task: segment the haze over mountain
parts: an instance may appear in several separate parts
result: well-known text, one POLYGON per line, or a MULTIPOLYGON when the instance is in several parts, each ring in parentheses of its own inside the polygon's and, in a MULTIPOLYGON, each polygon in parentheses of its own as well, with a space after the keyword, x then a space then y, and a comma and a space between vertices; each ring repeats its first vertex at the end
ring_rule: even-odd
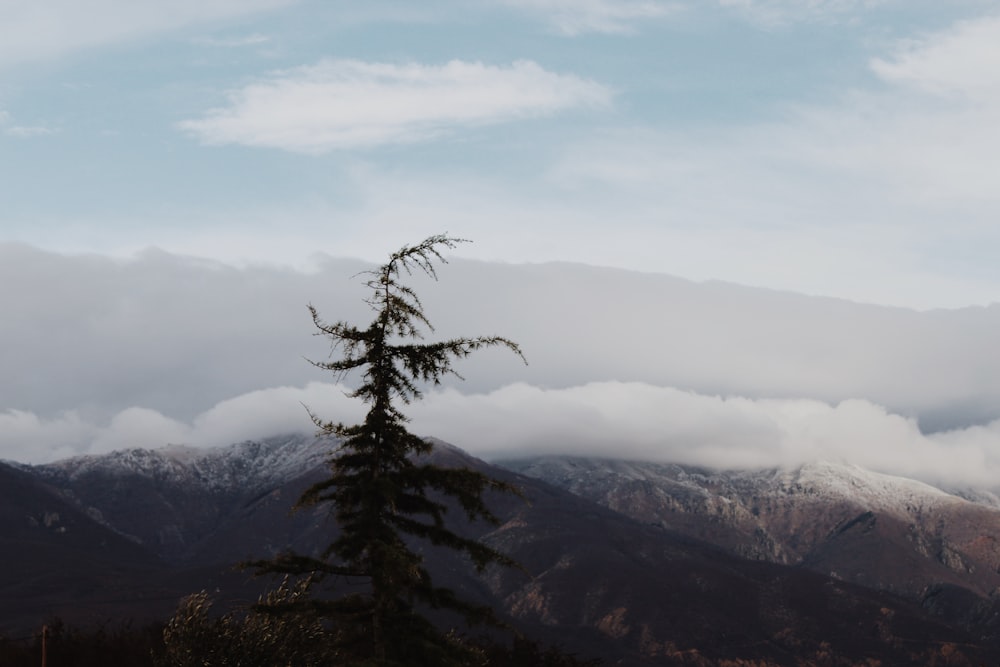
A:
MULTIPOLYGON (((453 259, 437 283, 414 277, 438 336, 497 332, 519 341, 529 357, 527 368, 493 353, 460 366, 466 382, 455 379, 408 409, 416 429, 489 457, 530 453, 601 455, 727 467, 793 465, 819 459, 843 460, 876 470, 966 485, 993 485, 1000 472, 1000 383, 1000 358, 992 352, 1000 320, 1000 307, 913 311, 710 282, 697 283, 667 276, 566 264, 510 265, 453 259)), ((363 322, 368 315, 357 273, 366 266, 354 260, 318 259, 314 272, 260 266, 240 268, 152 251, 130 261, 94 256, 67 256, 9 243, 0 247, 0 278, 6 284, 31 284, 31 293, 7 289, 0 294, 6 324, 0 332, 0 360, 8 373, 0 389, 0 458, 38 462, 72 454, 171 443, 211 446, 262 435, 311 430, 302 403, 335 420, 357 420, 363 408, 302 358, 323 359, 329 351, 313 333, 305 305, 313 302, 326 318, 363 322)))

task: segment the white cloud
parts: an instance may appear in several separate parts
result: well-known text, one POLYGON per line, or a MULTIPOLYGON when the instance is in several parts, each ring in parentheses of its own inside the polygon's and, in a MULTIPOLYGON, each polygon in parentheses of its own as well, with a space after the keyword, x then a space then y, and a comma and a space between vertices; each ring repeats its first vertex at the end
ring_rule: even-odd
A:
POLYGON ((29 126, 13 124, 13 118, 10 113, 0 109, 0 130, 5 135, 20 138, 29 138, 54 134, 57 131, 52 128, 40 125, 29 126))
POLYGON ((1000 166, 1000 130, 994 120, 1000 112, 1000 85, 992 74, 1000 64, 1000 17, 987 17, 955 24, 952 28, 898 44, 891 57, 871 60, 872 71, 889 85, 886 90, 861 92, 847 96, 839 105, 826 108, 802 108, 797 129, 786 138, 801 143, 803 158, 820 161, 836 169, 846 169, 886 189, 887 196, 945 210, 959 229, 992 228, 1000 198, 992 176, 1000 166))
POLYGON ((639 22, 650 19, 663 17, 673 12, 677 7, 677 3, 661 0, 498 0, 504 4, 523 11, 541 15, 561 33, 572 36, 590 32, 607 33, 631 33, 639 22))
POLYGON ((349 389, 340 385, 312 381, 303 388, 285 387, 255 391, 221 402, 194 420, 190 441, 196 444, 211 446, 259 438, 263 434, 276 435, 286 433, 311 431, 316 429, 308 415, 308 410, 324 421, 355 423, 363 418, 364 408, 360 402, 348 397, 349 389))
MULTIPOLYGON (((530 361, 527 367, 497 350, 462 362, 463 391, 486 392, 517 381, 548 387, 565 387, 615 379, 750 397, 807 397, 833 403, 859 397, 929 421, 938 427, 998 418, 1000 359, 994 352, 1000 307, 922 313, 710 283, 701 285, 668 276, 571 265, 505 265, 456 259, 443 269, 440 283, 413 279, 440 337, 497 333, 521 342, 530 361)), ((0 334, 0 365, 6 372, 0 387, 0 410, 18 409, 49 418, 74 409, 98 422, 137 405, 188 423, 210 406, 264 387, 301 385, 324 377, 302 358, 322 359, 329 351, 325 340, 315 337, 305 304, 312 303, 328 318, 364 323, 370 315, 355 275, 367 265, 355 260, 318 259, 312 273, 260 264, 242 268, 150 251, 127 261, 95 256, 71 257, 0 243, 0 284, 23 285, 25 289, 0 290, 0 311, 6 315, 0 334)), ((412 238, 401 230, 379 228, 384 237, 412 238)), ((477 248, 494 251, 484 240, 461 249, 464 256, 477 248)))
POLYGON ((729 468, 788 467, 820 460, 846 462, 877 471, 921 479, 935 483, 994 487, 1000 473, 1000 422, 928 436, 921 433, 915 422, 865 400, 847 400, 834 405, 811 400, 782 400, 711 396, 637 383, 606 382, 553 391, 525 385, 510 385, 486 395, 463 395, 453 390, 436 393, 411 409, 414 428, 453 443, 479 455, 495 459, 552 454, 613 457, 729 468))
POLYGON ((57 132, 49 127, 41 126, 26 126, 15 125, 2 128, 5 135, 21 138, 28 138, 51 135, 57 132))
POLYGON ((295 0, 172 0, 166 3, 159 0, 47 0, 43 3, 32 0, 4 0, 0 5, 0 66, 57 57, 79 50, 136 40, 146 36, 194 24, 238 16, 291 4, 295 0))
POLYGON ((392 143, 422 141, 462 126, 478 126, 549 115, 577 107, 605 106, 611 102, 611 92, 602 85, 574 76, 550 72, 531 61, 518 61, 507 67, 492 66, 477 62, 452 61, 443 65, 369 63, 352 60, 327 60, 316 65, 279 72, 266 79, 230 93, 228 107, 211 110, 202 118, 181 123, 181 127, 211 144, 240 144, 311 153, 392 143))
POLYGON ((98 433, 86 446, 86 453, 98 454, 128 448, 155 448, 165 444, 187 442, 190 438, 191 429, 181 422, 168 418, 154 410, 138 407, 131 407, 115 415, 107 427, 93 429, 98 433))
MULTIPOLYGON (((431 392, 421 401, 405 408, 414 432, 442 439, 483 457, 497 459, 552 454, 611 457, 729 468, 789 467, 820 460, 846 462, 881 472, 911 477, 939 484, 994 487, 1000 473, 1000 421, 928 436, 920 432, 914 420, 889 412, 872 402, 856 399, 833 404, 803 399, 774 400, 709 395, 641 383, 601 382, 559 389, 545 389, 524 384, 509 385, 486 394, 462 394, 453 389, 431 392)), ((303 387, 284 387, 255 391, 223 401, 187 423, 168 418, 154 410, 133 407, 118 413, 106 424, 88 422, 73 413, 48 420, 23 412, 0 413, 0 458, 39 463, 73 455, 133 447, 155 448, 173 443, 209 447, 282 434, 314 431, 304 404, 324 419, 354 424, 364 417, 365 405, 346 396, 346 387, 325 383, 311 383, 303 387)))
POLYGON ((31 412, 12 410, 0 414, 0 460, 40 463, 83 454, 100 454, 127 448, 156 448, 171 444, 183 444, 205 447, 223 446, 241 441, 291 433, 310 432, 316 430, 308 416, 307 406, 324 419, 353 423, 363 418, 363 405, 347 397, 347 388, 338 385, 323 383, 311 383, 303 387, 280 387, 249 392, 220 402, 189 421, 172 419, 153 409, 142 407, 129 407, 114 415, 106 422, 93 418, 85 419, 74 411, 46 419, 31 412))
MULTIPOLYGON (((530 366, 499 349, 462 361, 458 369, 466 378, 406 409, 417 432, 442 438, 482 455, 551 451, 622 455, 729 466, 790 464, 814 458, 840 458, 884 471, 928 477, 935 468, 956 479, 979 479, 997 471, 997 455, 1000 360, 995 353, 1000 307, 919 313, 719 284, 696 284, 667 276, 570 265, 505 265, 455 260, 442 269, 440 283, 416 277, 413 283, 441 337, 497 333, 521 343, 530 366), (914 419, 932 429, 959 428, 952 433, 922 434, 914 419)), ((305 305, 312 301, 327 318, 363 323, 370 315, 355 275, 366 266, 358 261, 318 260, 313 273, 263 266, 239 268, 151 251, 127 261, 93 256, 69 257, 0 244, 0 283, 26 287, 0 291, 5 326, 0 329, 0 458, 33 461, 123 447, 183 443, 210 446, 311 428, 303 403, 325 419, 357 422, 364 409, 302 358, 325 359, 328 341, 314 337, 305 305)))
POLYGON ((874 59, 871 64, 873 71, 887 82, 946 97, 958 97, 964 101, 986 102, 995 105, 1000 101, 1000 78, 996 74, 1000 66, 1000 16, 990 16, 976 20, 960 22, 949 29, 919 39, 903 41, 889 59, 874 59))
POLYGON ((44 462, 77 454, 84 450, 95 437, 100 433, 100 429, 83 419, 75 412, 67 412, 52 418, 43 419, 33 412, 18 410, 7 410, 0 413, 0 459, 28 462, 44 462))
MULTIPOLYGON (((955 304, 955 296, 980 305, 1000 301, 1000 275, 989 249, 1000 245, 1000 190, 995 183, 1000 164, 1000 86, 994 73, 1000 65, 1000 18, 988 17, 892 46, 885 57, 871 61, 872 82, 823 102, 776 108, 773 119, 748 125, 709 126, 681 131, 635 128, 596 133, 566 150, 547 175, 562 197, 593 205, 575 219, 581 225, 590 214, 610 216, 616 206, 628 212, 634 228, 642 229, 644 247, 654 248, 667 271, 698 279, 712 278, 899 305, 955 304)), ((632 266, 642 261, 633 251, 632 266)))

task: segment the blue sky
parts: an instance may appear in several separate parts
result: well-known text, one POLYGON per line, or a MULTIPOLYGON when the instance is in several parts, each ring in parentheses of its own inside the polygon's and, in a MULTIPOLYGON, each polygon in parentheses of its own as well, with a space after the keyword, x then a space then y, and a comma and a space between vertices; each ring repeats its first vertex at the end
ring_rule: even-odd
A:
POLYGON ((5 0, 0 8, 0 238, 58 251, 129 256, 146 247, 237 263, 266 262, 307 267, 316 253, 378 260, 389 247, 445 230, 477 241, 464 255, 511 262, 565 260, 919 308, 962 306, 1000 301, 998 238, 1000 137, 994 121, 1000 108, 1000 3, 979 1, 779 0, 491 0, 423 3, 300 1, 5 0))

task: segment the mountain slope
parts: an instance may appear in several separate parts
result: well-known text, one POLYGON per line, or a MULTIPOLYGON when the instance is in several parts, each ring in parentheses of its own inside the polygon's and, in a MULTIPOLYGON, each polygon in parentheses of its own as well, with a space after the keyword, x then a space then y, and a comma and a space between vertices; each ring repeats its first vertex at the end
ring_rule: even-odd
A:
POLYGON ((67 612, 79 599, 88 599, 85 616, 94 619, 110 614, 142 615, 142 604, 134 604, 132 592, 135 583, 148 575, 164 572, 164 565, 156 555, 102 525, 41 481, 24 471, 0 463, 0 601, 0 627, 16 619, 30 618, 33 624, 48 615, 67 612))
MULTIPOLYGON (((130 449, 99 456, 78 457, 32 468, 33 472, 83 509, 120 533, 171 561, 178 562, 198 560, 202 540, 209 540, 246 505, 280 489, 284 485, 323 465, 332 448, 330 444, 303 435, 239 443, 228 447, 204 450, 175 446, 154 450, 130 449)), ((280 511, 285 514, 297 495, 293 495, 280 511)))
MULTIPOLYGON (((972 618, 954 622, 953 597, 937 595, 937 617, 916 602, 796 567, 745 559, 720 547, 648 521, 640 521, 545 482, 487 464, 440 442, 431 457, 441 465, 472 467, 520 486, 525 497, 498 496, 490 498, 502 524, 458 523, 455 530, 507 551, 521 562, 525 570, 490 570, 483 579, 453 553, 423 546, 436 582, 454 588, 470 601, 493 605, 528 635, 623 665, 729 664, 786 664, 801 657, 803 664, 850 664, 870 659, 887 664, 927 664, 947 645, 956 665, 1000 660, 994 629, 972 618)), ((307 553, 327 543, 336 529, 326 507, 287 515, 299 491, 322 474, 331 443, 304 438, 284 438, 201 452, 173 448, 149 453, 139 450, 12 471, 20 498, 41 498, 68 515, 88 520, 87 529, 137 553, 133 573, 119 580, 133 602, 119 605, 123 616, 138 607, 167 614, 181 594, 204 589, 215 590, 221 605, 253 599, 256 583, 230 570, 234 560, 264 556, 290 546, 307 553), (172 527, 164 541, 162 520, 172 527)), ((60 585, 65 552, 46 545, 48 564, 39 582, 60 595, 39 600, 38 609, 64 612, 89 608, 99 594, 60 585)), ((0 619, 15 619, 22 610, 0 591, 0 619)), ((11 533, 17 550, 26 533, 11 533)))
POLYGON ((918 598, 930 585, 945 584, 966 588, 981 597, 992 597, 1000 588, 1000 509, 969 501, 914 480, 872 473, 853 466, 823 462, 788 470, 718 471, 677 465, 563 457, 548 457, 503 463, 509 468, 552 483, 643 522, 657 524, 712 543, 745 557, 805 567, 837 578, 918 598))

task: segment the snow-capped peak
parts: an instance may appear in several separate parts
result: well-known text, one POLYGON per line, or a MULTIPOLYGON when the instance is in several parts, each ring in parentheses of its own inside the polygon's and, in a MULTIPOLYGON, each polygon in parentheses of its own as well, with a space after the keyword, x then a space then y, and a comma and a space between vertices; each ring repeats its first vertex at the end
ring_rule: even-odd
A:
POLYGON ((291 479, 323 464, 331 455, 336 445, 334 441, 303 435, 291 435, 258 440, 250 440, 218 448, 200 448, 175 444, 152 450, 134 448, 101 455, 88 455, 70 458, 36 467, 44 474, 74 479, 96 472, 112 476, 138 476, 163 481, 175 481, 181 479, 193 479, 206 488, 217 489, 239 487, 249 489, 270 485, 291 479))

